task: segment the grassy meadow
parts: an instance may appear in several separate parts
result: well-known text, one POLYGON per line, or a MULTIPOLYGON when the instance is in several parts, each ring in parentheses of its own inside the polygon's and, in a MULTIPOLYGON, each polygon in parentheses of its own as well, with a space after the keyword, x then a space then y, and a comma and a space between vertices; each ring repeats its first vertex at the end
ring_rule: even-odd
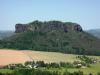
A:
POLYGON ((74 68, 72 69, 68 69, 69 72, 79 71, 83 71, 85 73, 83 74, 89 75, 89 73, 92 73, 93 75, 97 75, 98 71, 100 74, 100 63, 96 64, 92 64, 91 67, 87 68, 82 68, 78 69, 74 68))
MULTIPOLYGON (((79 55, 71 54, 65 54, 57 52, 49 52, 39 51, 35 51, 23 50, 25 51, 21 51, 24 53, 31 58, 31 59, 36 61, 41 60, 48 63, 51 62, 58 62, 56 63, 63 62, 70 62, 71 63, 75 61, 81 61, 75 57, 79 55)), ((99 60, 100 60, 100 56, 88 56, 99 60)))

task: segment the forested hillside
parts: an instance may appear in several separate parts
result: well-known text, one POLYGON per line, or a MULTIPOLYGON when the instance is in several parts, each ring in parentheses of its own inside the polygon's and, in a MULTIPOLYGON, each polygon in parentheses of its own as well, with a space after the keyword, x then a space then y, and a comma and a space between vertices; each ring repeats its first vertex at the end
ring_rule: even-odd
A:
POLYGON ((0 44, 0 48, 9 48, 24 50, 26 49, 31 50, 48 51, 59 52, 66 53, 79 54, 96 55, 100 55, 100 40, 97 38, 88 33, 84 32, 84 31, 80 25, 76 23, 69 22, 53 21, 42 22, 40 21, 33 21, 33 22, 26 24, 16 24, 15 28, 16 28, 15 32, 16 34, 7 39, 1 40, 0 44))

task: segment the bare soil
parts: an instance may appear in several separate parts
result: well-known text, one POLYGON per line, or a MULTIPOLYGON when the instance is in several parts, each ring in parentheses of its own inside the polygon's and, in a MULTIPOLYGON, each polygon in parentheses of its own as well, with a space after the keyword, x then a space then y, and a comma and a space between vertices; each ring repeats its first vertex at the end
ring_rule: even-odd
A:
POLYGON ((4 49, 0 49, 0 64, 1 66, 11 64, 24 63, 26 61, 31 61, 29 57, 21 51, 13 50, 4 49))

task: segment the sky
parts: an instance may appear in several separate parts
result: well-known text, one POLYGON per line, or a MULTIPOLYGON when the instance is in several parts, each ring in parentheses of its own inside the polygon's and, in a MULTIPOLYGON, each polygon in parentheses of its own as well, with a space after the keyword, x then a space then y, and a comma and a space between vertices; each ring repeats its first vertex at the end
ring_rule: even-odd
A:
POLYGON ((95 29, 99 29, 100 27, 100 0, 0 0, 0 30, 15 30, 15 24, 20 23, 24 24, 27 23, 31 22, 35 20, 46 21, 53 20, 57 20, 65 22, 74 22, 80 24, 84 30, 95 29))

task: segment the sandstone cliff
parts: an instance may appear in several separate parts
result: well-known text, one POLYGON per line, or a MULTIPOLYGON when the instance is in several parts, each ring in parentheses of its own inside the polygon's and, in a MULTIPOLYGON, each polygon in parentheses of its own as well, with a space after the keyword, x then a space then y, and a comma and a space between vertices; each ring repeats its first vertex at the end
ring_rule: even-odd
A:
POLYGON ((81 32, 82 30, 82 28, 79 24, 75 23, 67 22, 65 23, 57 21, 52 21, 44 22, 34 21, 34 22, 27 24, 16 24, 15 27, 15 32, 18 33, 23 32, 29 30, 34 31, 38 31, 45 32, 53 30, 62 30, 66 32, 70 31, 71 30, 77 31, 81 32))

